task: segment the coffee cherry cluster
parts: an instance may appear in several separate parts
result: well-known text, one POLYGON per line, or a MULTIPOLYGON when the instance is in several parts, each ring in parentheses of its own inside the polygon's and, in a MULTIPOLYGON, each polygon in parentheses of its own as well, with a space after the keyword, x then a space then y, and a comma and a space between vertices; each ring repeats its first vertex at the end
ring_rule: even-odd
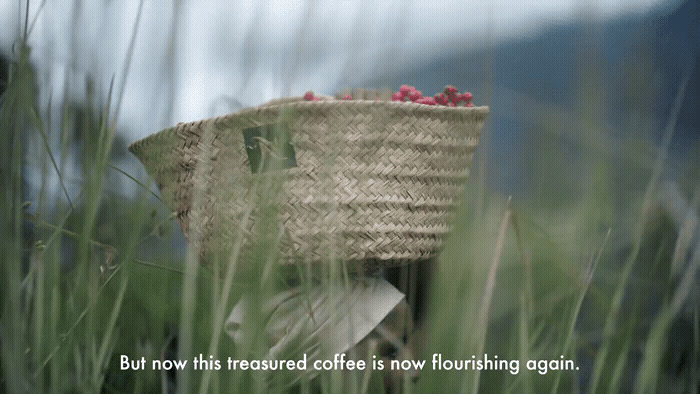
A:
POLYGON ((311 91, 307 91, 303 97, 305 101, 317 101, 320 99, 317 97, 315 97, 314 93, 311 91))
MULTIPOLYGON (((442 93, 435 94, 433 97, 424 97, 421 92, 412 86, 406 85, 402 85, 399 90, 392 95, 392 101, 409 101, 421 104, 430 105, 439 105, 455 107, 460 105, 463 101, 465 107, 474 107, 472 101, 473 95, 469 92, 460 93, 457 88, 451 85, 447 85, 442 93)), ((318 101, 320 97, 316 97, 312 91, 307 91, 303 97, 307 101, 318 101)), ((353 100, 352 96, 346 93, 341 100, 353 100)))
POLYGON ((466 107, 473 107, 474 105, 471 101, 473 97, 470 92, 460 93, 457 88, 451 85, 447 85, 444 89, 443 93, 439 93, 431 97, 424 97, 421 91, 417 90, 415 87, 407 85, 402 85, 399 90, 392 95, 392 101, 410 101, 422 104, 430 105, 459 106, 461 102, 464 102, 466 107))

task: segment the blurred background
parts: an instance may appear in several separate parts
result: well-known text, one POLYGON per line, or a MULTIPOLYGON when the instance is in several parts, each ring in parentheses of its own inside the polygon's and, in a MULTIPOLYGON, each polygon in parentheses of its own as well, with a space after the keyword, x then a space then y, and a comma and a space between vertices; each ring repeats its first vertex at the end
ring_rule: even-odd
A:
MULTIPOLYGON (((519 242, 509 242, 491 318, 486 324, 513 327, 476 344, 476 349, 498 349, 499 339, 532 335, 541 352, 551 337, 584 366, 577 376, 562 384, 553 375, 546 383, 516 377, 503 387, 495 373, 481 381, 481 390, 517 388, 572 388, 669 387, 689 392, 698 387, 698 246, 697 214, 700 179, 700 9, 698 0, 528 1, 297 0, 217 1, 5 1, 0 2, 0 90, 5 113, 2 169, 17 168, 21 186, 3 177, 8 223, 21 211, 33 218, 22 225, 22 264, 15 271, 7 248, 3 268, 17 293, 3 293, 5 323, 13 316, 35 332, 26 338, 4 325, 2 385, 17 390, 27 385, 98 391, 165 388, 175 375, 128 375, 117 370, 117 353, 155 355, 176 352, 183 268, 187 247, 179 227, 170 217, 141 164, 126 150, 129 143, 172 125, 230 113, 278 97, 303 95, 307 91, 329 95, 346 88, 396 89, 408 83, 430 96, 449 84, 474 94, 473 103, 491 108, 472 169, 468 207, 496 225, 510 195, 510 207, 522 221, 519 242), (72 297, 71 286, 47 287, 44 327, 36 306, 23 310, 22 290, 34 279, 54 285, 73 272, 73 286, 94 277, 84 295, 72 297), (35 279, 36 246, 46 247, 62 273, 35 279), (521 299, 521 263, 528 259, 543 270, 531 279, 533 306, 521 299), (115 261, 136 261, 128 287, 123 280, 104 283, 104 272, 111 272, 115 261), (92 359, 94 370, 85 369, 86 337, 104 335, 104 347, 92 359), (72 383, 58 383, 59 360, 70 360, 72 383), (575 324, 547 337, 543 327, 560 323, 572 316, 575 324), (12 365, 28 347, 35 360, 26 370, 12 365), (106 293, 104 308, 88 309, 97 288, 106 293), (142 323, 139 329, 103 330, 131 319, 142 323), (595 275, 589 269, 600 245, 606 246, 595 275), (524 335, 519 322, 521 311, 533 325, 524 335), (86 318, 93 328, 71 338, 86 318), (654 368, 659 378, 650 382, 639 377, 654 368), (90 273, 87 262, 95 259, 103 272, 90 273), (25 345, 5 352, 10 337, 25 345), (652 367, 643 355, 655 354, 652 367)), ((456 241, 446 259, 487 262, 471 276, 484 279, 497 236, 496 232, 465 250, 456 241)), ((454 306, 482 294, 483 283, 438 309, 433 319, 455 328, 454 306)), ((449 354, 451 333, 438 330, 432 337, 449 354)), ((464 284, 449 282, 450 270, 434 279, 449 288, 464 284)), ((478 373, 475 386, 466 386, 458 375, 447 387, 479 387, 478 373)), ((212 339, 202 332, 201 344, 212 339)), ((457 234, 472 234, 465 226, 457 234)), ((425 378, 422 384, 442 382, 425 378)))
MULTIPOLYGON (((53 122, 60 122, 60 109, 64 102, 84 103, 88 82, 96 100, 105 101, 112 79, 119 93, 116 153, 126 155, 126 144, 176 123, 217 116, 283 96, 300 95, 309 90, 330 95, 342 89, 355 87, 396 89, 407 83, 432 96, 449 83, 474 94, 477 105, 489 105, 492 110, 484 142, 488 149, 485 172, 487 184, 509 195, 527 191, 532 164, 526 146, 542 134, 539 114, 545 108, 561 117, 563 129, 580 127, 565 120, 585 100, 595 113, 596 121, 612 130, 644 129, 636 134, 658 141, 670 114, 674 96, 685 73, 692 73, 671 145, 674 152, 684 156, 699 134, 697 118, 698 90, 697 58, 700 44, 697 1, 638 0, 592 1, 555 0, 545 1, 443 1, 428 5, 412 1, 273 1, 217 2, 213 1, 119 2, 110 1, 59 3, 48 1, 29 1, 31 62, 36 68, 40 104, 52 103, 53 122)), ((1 25, 0 52, 5 59, 11 58, 25 19, 26 3, 7 1, 0 8, 1 25)), ((144 176, 143 170, 129 157, 128 172, 144 176)), ((114 188, 125 193, 134 192, 130 184, 114 188)))

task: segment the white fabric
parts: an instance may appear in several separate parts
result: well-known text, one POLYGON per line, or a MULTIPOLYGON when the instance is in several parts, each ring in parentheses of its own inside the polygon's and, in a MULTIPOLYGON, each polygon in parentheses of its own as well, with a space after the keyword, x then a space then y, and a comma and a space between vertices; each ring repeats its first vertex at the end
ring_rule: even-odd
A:
MULTIPOLYGON (((351 279, 348 288, 316 284, 310 288, 302 286, 287 290, 262 303, 262 309, 253 313, 262 313, 269 318, 265 327, 265 334, 270 348, 266 359, 300 359, 305 353, 309 362, 319 359, 330 359, 337 353, 346 352, 360 341, 376 327, 405 296, 383 278, 371 277, 359 279, 351 279)), ((244 339, 246 317, 250 310, 250 296, 244 296, 234 307, 226 322, 226 332, 240 345, 244 339)))

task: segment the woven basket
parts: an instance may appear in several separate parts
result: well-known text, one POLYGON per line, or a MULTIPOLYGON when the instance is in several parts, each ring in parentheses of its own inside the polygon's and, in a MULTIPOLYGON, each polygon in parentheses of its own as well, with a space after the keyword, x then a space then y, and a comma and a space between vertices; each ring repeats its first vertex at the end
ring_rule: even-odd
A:
POLYGON ((205 260, 214 253, 230 253, 233 245, 245 250, 255 243, 256 225, 261 225, 263 212, 274 211, 279 244, 283 263, 308 262, 321 265, 333 256, 347 262, 351 269, 375 269, 433 257, 439 250, 444 236, 448 233, 451 213, 465 186, 470 166, 489 107, 457 107, 431 106, 407 102, 363 100, 336 100, 304 101, 300 98, 286 98, 224 116, 190 123, 181 123, 133 143, 129 148, 141 161, 156 181, 168 208, 174 211, 186 236, 205 260))

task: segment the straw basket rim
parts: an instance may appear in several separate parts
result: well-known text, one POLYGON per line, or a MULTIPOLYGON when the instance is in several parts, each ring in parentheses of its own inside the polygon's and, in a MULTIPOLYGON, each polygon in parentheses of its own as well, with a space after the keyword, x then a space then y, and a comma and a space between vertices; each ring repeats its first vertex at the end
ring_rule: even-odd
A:
POLYGON ((271 100, 255 107, 244 108, 228 114, 187 122, 180 122, 173 126, 168 127, 133 142, 127 148, 132 153, 137 153, 141 148, 164 138, 175 132, 176 128, 192 126, 206 122, 223 122, 231 118, 253 114, 262 110, 271 110, 292 107, 317 107, 321 108, 331 106, 385 106, 389 108, 407 107, 412 109, 414 113, 434 114, 439 113, 459 113, 472 114, 485 117, 490 111, 489 106, 459 107, 454 107, 438 105, 429 105, 406 101, 368 100, 369 99, 338 100, 323 95, 319 101, 308 101, 301 97, 291 97, 271 100))

